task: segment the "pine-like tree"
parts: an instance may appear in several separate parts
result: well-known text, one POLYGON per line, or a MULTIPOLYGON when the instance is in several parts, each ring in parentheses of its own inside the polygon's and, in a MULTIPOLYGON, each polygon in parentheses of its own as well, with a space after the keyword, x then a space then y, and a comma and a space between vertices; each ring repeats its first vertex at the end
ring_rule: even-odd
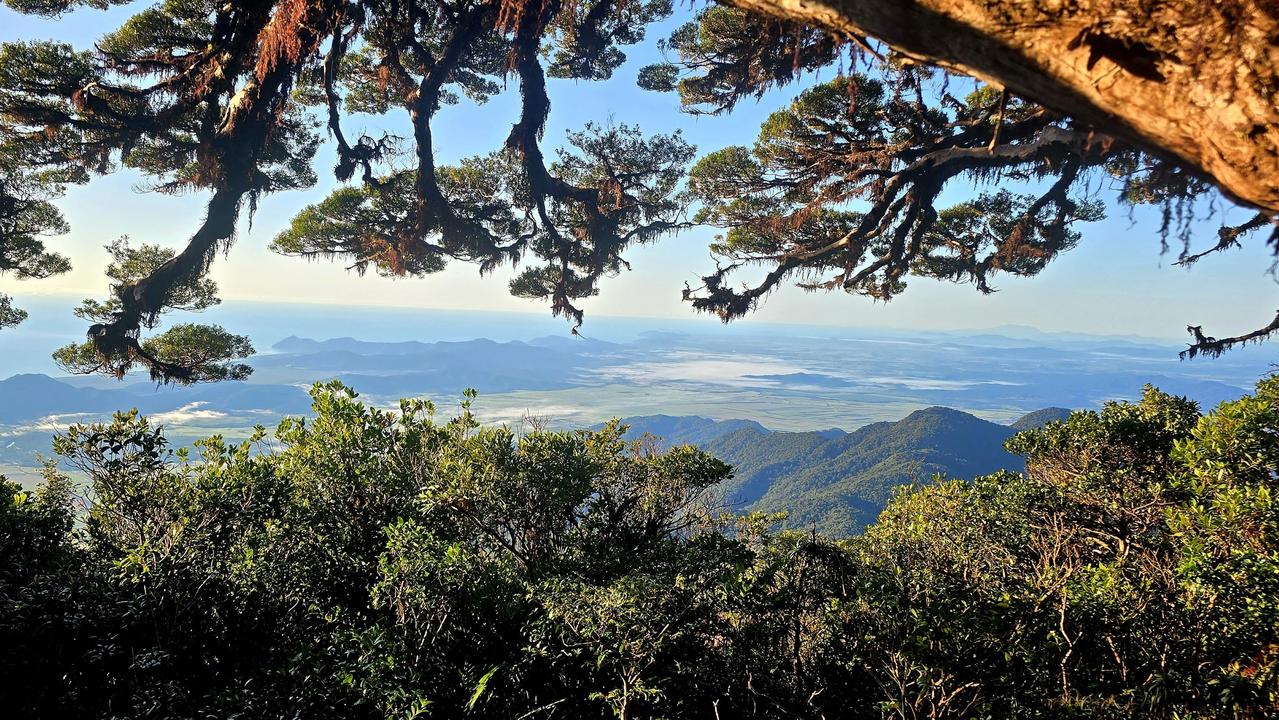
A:
MULTIPOLYGON (((203 274, 234 238, 237 220, 265 194, 311 186, 322 132, 334 138, 341 189, 302 211, 272 246, 288 256, 341 258, 357 271, 418 275, 439 271, 449 259, 476 263, 483 273, 517 261, 527 264, 509 288, 517 295, 548 300, 553 312, 581 324, 580 299, 596 294, 600 278, 626 268, 626 249, 701 222, 726 230, 713 249, 727 260, 686 296, 695 307, 732 320, 785 280, 886 298, 901 292, 909 275, 973 282, 983 292, 996 272, 1032 275, 1080 238, 1074 223, 1098 219, 1102 208, 1086 190, 1096 178, 1111 178, 1128 202, 1162 204, 1166 219, 1161 233, 1184 241, 1180 262, 1195 262, 1187 231, 1197 200, 1222 189, 1260 209, 1251 221, 1224 229, 1213 251, 1237 246, 1242 236, 1269 226, 1278 204, 1241 188, 1234 177, 1133 129, 1122 115, 1107 121, 1087 106, 1044 93, 1044 84, 983 85, 961 98, 949 90, 954 68, 1000 79, 973 66, 904 54, 831 21, 815 25, 802 9, 705 7, 668 41, 674 62, 644 69, 640 84, 655 90, 678 90, 689 112, 718 112, 817 69, 850 64, 859 70, 813 88, 766 122, 753 149, 728 148, 703 157, 685 177, 695 151, 678 134, 646 136, 633 126, 585 127, 551 160, 541 145, 550 106, 546 78, 608 79, 651 23, 672 14, 670 1, 284 0, 245 3, 163 0, 138 11, 88 51, 55 41, 6 43, 0 49, 0 198, 18 197, 16 229, 3 217, 2 255, 28 258, 16 272, 39 276, 66 269, 34 239, 63 226, 49 202, 64 186, 128 166, 150 178, 157 192, 207 192, 206 216, 180 252, 113 246, 111 299, 87 302, 77 314, 94 321, 86 344, 61 349, 56 358, 70 371, 121 374, 140 365, 159 381, 191 382, 245 376, 249 342, 216 326, 185 325, 145 338, 168 310, 205 308, 216 299, 203 274), (447 168, 436 164, 431 122, 443 104, 495 96, 507 78, 517 82, 523 107, 502 148, 447 168), (406 117, 412 137, 351 135, 345 122, 353 112, 406 117), (949 208, 937 204, 949 182, 1008 181, 1028 191, 984 193, 949 208), (768 269, 761 284, 736 290, 728 280, 744 264, 768 269)), ((117 0, 4 0, 14 10, 50 15, 117 0)), ((1276 322, 1248 335, 1218 339, 1197 335, 1187 354, 1211 353, 1279 331, 1276 322)), ((1266 39, 1243 33, 1239 52, 1266 53, 1266 39)), ((1104 49, 1107 35, 1085 28, 1079 43, 1104 49)), ((1262 125, 1252 144, 1264 151, 1274 127, 1262 125)), ((1162 58, 1148 59, 1147 80, 1165 72, 1162 58)), ((1151 9, 1131 21, 1157 23, 1165 16, 1151 9)), ((0 317, 15 318, 5 297, 0 317)))

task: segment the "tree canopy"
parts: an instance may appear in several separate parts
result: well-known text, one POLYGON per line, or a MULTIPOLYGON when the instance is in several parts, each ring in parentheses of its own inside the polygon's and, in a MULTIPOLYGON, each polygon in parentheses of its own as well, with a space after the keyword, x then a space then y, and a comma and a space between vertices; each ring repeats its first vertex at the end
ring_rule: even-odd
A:
POLYGON ((1007 447, 1026 456, 1026 472, 935 483, 899 493, 865 533, 843 539, 772 528, 776 517, 722 514, 716 495, 731 469, 688 445, 659 452, 647 441, 624 442, 619 424, 574 433, 480 427, 464 401, 457 417, 442 418, 424 401, 404 401, 396 412, 372 409, 338 383, 313 388, 314 412, 233 446, 216 437, 175 452, 160 429, 135 413, 69 430, 55 446, 88 483, 81 512, 71 481, 50 466, 46 485, 32 492, 0 481, 0 702, 22 717, 174 717, 329 718, 445 717, 650 718, 1264 718, 1279 713, 1279 380, 1270 378, 1249 395, 1202 416, 1194 403, 1148 388, 1139 403, 1113 403, 1013 437, 1007 447))
MULTIPOLYGON (((551 107, 546 78, 608 79, 651 24, 673 13, 669 0, 524 3, 516 1, 288 0, 245 4, 166 0, 143 7, 89 50, 54 41, 9 41, 0 52, 0 271, 33 278, 66 270, 66 261, 43 250, 43 238, 66 227, 52 204, 65 186, 128 167, 145 175, 157 193, 206 192, 206 214, 180 251, 113 245, 109 299, 88 302, 76 313, 91 321, 87 343, 58 351, 57 360, 70 372, 122 374, 139 365, 159 381, 190 382, 245 376, 249 342, 217 326, 181 325, 149 337, 168 310, 206 308, 215 296, 203 275, 262 196, 313 185, 323 135, 332 139, 339 190, 300 213, 271 245, 286 256, 339 259, 355 271, 414 276, 437 272, 450 260, 475 263, 482 273, 519 263, 511 293, 543 300, 577 327, 583 320, 580 300, 597 293, 600 279, 627 269, 626 250, 700 223, 722 228, 716 269, 683 293, 693 308, 730 320, 744 315, 784 282, 889 300, 914 276, 964 282, 990 293, 995 274, 1033 275, 1081 240, 1077 224, 1101 217, 1100 187, 1112 187, 1123 202, 1161 206, 1163 239, 1178 241, 1184 265, 1271 228, 1277 205, 1244 192, 1209 164, 1165 147, 1116 116, 1109 122, 1032 84, 985 84, 961 97, 951 92, 956 63, 896 51, 896 46, 790 9, 708 5, 663 43, 670 61, 641 70, 639 83, 650 90, 677 92, 689 113, 729 113, 737 102, 834 66, 840 77, 811 87, 764 123, 755 146, 718 149, 701 156, 678 134, 648 136, 632 125, 585 126, 549 158, 541 139, 551 107), (443 104, 491 98, 511 79, 519 88, 521 112, 502 147, 448 167, 436 162, 432 121, 443 104), (1211 248, 1192 248, 1190 226, 1220 189, 1256 206, 1253 218, 1222 229, 1211 248), (355 113, 402 117, 411 136, 352 134, 348 120, 355 113), (1009 185, 946 208, 938 200, 951 183, 1009 185), (741 286, 736 275, 748 265, 764 269, 762 281, 741 286)), ((1254 332, 1217 339, 1195 328, 1186 355, 1212 354, 1279 332, 1279 317, 1254 332)), ((117 3, 113 0, 5 0, 14 11, 49 15, 117 3)), ((1080 42, 1115 62, 1100 30, 1083 32, 1080 42)), ((1236 50, 1264 54, 1267 40, 1240 31, 1236 50)), ((1132 15, 1133 26, 1167 20, 1151 11, 1132 15)), ((0 315, 7 325, 20 317, 4 295, 0 315)), ((1255 144, 1264 145, 1274 126, 1262 123, 1255 144)))

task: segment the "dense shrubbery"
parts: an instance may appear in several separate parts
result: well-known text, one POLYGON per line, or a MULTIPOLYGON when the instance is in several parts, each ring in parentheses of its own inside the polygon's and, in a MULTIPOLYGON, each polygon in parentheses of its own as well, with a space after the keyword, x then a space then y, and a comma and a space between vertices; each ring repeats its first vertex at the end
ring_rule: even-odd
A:
POLYGON ((839 542, 806 533, 769 531, 769 517, 721 517, 712 498, 730 468, 689 447, 663 452, 622 440, 616 425, 597 432, 514 432, 478 426, 468 413, 442 424, 425 403, 405 402, 398 414, 372 410, 339 385, 316 387, 314 420, 287 420, 275 435, 233 447, 211 438, 191 456, 169 450, 160 431, 135 414, 68 432, 57 448, 92 481, 83 522, 78 522, 71 485, 54 471, 38 493, 0 482, 0 705, 25 717, 218 718, 603 717, 1268 717, 1279 711, 1279 620, 1279 380, 1266 380, 1256 393, 1201 417, 1194 404, 1150 390, 1138 404, 1115 404, 1013 439, 1010 448, 1028 457, 1028 472, 941 483, 898 496, 868 532, 839 542))

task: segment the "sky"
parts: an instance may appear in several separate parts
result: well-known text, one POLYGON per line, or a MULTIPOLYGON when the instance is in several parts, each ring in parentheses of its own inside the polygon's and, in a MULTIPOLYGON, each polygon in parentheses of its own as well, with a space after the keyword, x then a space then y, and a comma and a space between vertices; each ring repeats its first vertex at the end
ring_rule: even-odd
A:
MULTIPOLYGON (((1259 238, 1242 250, 1210 256, 1188 271, 1173 265, 1176 250, 1161 256, 1156 209, 1126 209, 1111 204, 1107 221, 1080 226, 1084 240, 1033 279, 996 277, 997 294, 982 296, 971 287, 916 278, 904 295, 887 304, 841 293, 809 293, 790 287, 773 294, 747 322, 922 329, 965 329, 1017 324, 1048 330, 1184 339, 1187 323, 1223 337, 1267 324, 1279 303, 1279 284, 1266 272, 1272 259, 1259 238)), ((537 302, 512 298, 506 291, 509 269, 481 279, 475 267, 461 262, 427 278, 392 279, 346 272, 340 263, 310 262, 271 254, 266 246, 300 208, 324 198, 334 187, 332 146, 325 146, 316 160, 321 182, 314 188, 265 197, 251 223, 242 221, 237 242, 211 271, 225 303, 257 301, 550 313, 537 302)), ((71 258, 74 271, 52 279, 23 282, 0 276, 0 289, 14 296, 19 307, 25 297, 66 296, 68 314, 79 298, 104 295, 105 246, 120 236, 180 248, 203 216, 204 194, 175 197, 145 192, 143 177, 127 170, 72 188, 59 203, 71 226, 70 234, 48 240, 49 247, 71 258)), ((550 81, 552 108, 543 146, 549 150, 587 122, 637 124, 647 133, 680 131, 703 154, 731 144, 751 144, 763 119, 816 80, 810 75, 757 101, 745 101, 729 116, 697 117, 680 113, 677 96, 643 91, 634 84, 638 69, 661 58, 655 43, 688 18, 686 9, 651 29, 643 44, 627 49, 628 61, 607 82, 550 81)), ((715 267, 707 248, 715 230, 698 228, 628 253, 634 270, 603 282, 600 296, 585 302, 588 332, 592 316, 693 317, 692 309, 680 300, 681 289, 715 267)), ((443 108, 435 122, 436 154, 442 164, 499 148, 517 117, 518 89, 513 80, 505 93, 481 107, 469 103, 443 108)), ((106 11, 80 10, 55 20, 26 17, 0 6, 0 41, 54 38, 84 48, 145 2, 106 11)), ((1197 227, 1196 247, 1214 244, 1219 219, 1197 227)), ((962 201, 973 189, 955 184, 945 197, 962 201)), ((1240 222, 1250 214, 1235 208, 1224 215, 1225 221, 1240 222)), ((349 137, 358 134, 359 121, 345 127, 349 137)), ((834 69, 815 79, 830 79, 834 69)))

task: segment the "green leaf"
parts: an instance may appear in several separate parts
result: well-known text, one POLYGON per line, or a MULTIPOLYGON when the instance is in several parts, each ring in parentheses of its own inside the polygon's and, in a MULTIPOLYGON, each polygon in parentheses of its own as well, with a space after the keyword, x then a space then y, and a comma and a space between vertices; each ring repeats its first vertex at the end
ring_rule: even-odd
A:
POLYGON ((499 666, 494 666, 484 675, 479 680, 466 706, 468 710, 473 709, 486 691, 489 682, 499 669, 499 666))

